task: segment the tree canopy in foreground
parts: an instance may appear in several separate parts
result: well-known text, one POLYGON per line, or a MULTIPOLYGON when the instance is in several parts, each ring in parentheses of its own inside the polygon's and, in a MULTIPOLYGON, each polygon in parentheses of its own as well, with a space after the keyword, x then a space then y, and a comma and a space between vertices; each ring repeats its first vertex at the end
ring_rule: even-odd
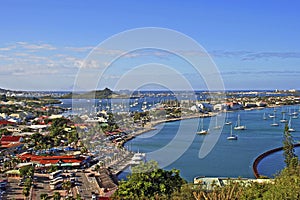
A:
POLYGON ((171 194, 176 191, 180 191, 182 185, 186 183, 184 179, 180 177, 180 171, 175 169, 168 171, 163 169, 159 169, 157 162, 153 161, 149 161, 138 166, 132 168, 132 174, 127 177, 129 179, 126 181, 121 181, 118 189, 116 193, 115 192, 115 197, 119 197, 121 199, 155 199, 156 196, 160 196, 171 197, 171 194))

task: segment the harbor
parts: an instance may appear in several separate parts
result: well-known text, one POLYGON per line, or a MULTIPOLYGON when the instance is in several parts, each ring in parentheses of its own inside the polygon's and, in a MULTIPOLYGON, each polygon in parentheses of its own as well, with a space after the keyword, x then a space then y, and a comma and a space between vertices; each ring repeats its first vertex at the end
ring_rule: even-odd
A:
MULTIPOLYGON (((180 169, 183 177, 191 182, 196 175, 203 176, 236 177, 255 178, 253 171, 252 165, 256 157, 266 151, 282 146, 284 123, 280 123, 278 127, 271 127, 273 119, 270 118, 263 120, 264 113, 272 113, 274 108, 264 108, 266 109, 246 110, 233 112, 229 113, 227 120, 234 122, 237 120, 237 115, 240 115, 243 124, 247 125, 247 130, 233 130, 234 134, 238 136, 238 140, 231 141, 226 139, 231 133, 230 125, 224 125, 219 139, 216 145, 206 158, 200 159, 198 156, 199 149, 203 142, 206 136, 198 136, 194 133, 190 133, 186 130, 186 134, 195 134, 195 139, 187 151, 177 160, 165 169, 170 169, 175 168, 180 169)), ((157 160, 163 164, 164 156, 152 158, 146 155, 161 148, 162 148, 171 141, 181 124, 178 121, 157 125, 156 128, 161 131, 157 134, 152 131, 144 133, 142 137, 136 137, 124 144, 125 146, 131 146, 133 151, 138 151, 145 152, 147 159, 152 159, 157 160)), ((293 123, 296 130, 300 130, 300 123, 296 118, 293 123)), ((204 126, 208 126, 213 117, 211 118, 204 118, 204 126)), ((186 126, 199 120, 193 119, 185 120, 186 126)), ((283 107, 277 107, 278 113, 278 118, 281 109, 288 109, 293 107, 285 106, 283 107)), ((295 133, 292 134, 295 141, 299 141, 300 137, 295 133)), ((274 168, 278 170, 282 169, 282 166, 274 164, 274 168)), ((267 174, 269 177, 273 174, 267 174)))

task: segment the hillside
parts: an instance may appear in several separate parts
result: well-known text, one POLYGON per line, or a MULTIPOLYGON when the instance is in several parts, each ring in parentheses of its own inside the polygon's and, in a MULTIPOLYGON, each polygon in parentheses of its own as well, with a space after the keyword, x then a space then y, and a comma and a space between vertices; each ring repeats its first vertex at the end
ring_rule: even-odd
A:
POLYGON ((93 98, 97 99, 114 98, 125 98, 128 96, 118 94, 107 88, 103 89, 105 90, 100 90, 92 91, 80 94, 69 93, 65 95, 64 94, 61 98, 65 99, 69 99, 73 98, 78 99, 88 99, 93 98))

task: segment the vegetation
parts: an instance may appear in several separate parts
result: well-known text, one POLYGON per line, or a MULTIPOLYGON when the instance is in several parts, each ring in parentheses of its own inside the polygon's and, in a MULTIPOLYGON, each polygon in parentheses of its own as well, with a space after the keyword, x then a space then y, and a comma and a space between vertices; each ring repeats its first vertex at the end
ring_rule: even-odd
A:
POLYGON ((289 169, 293 169, 297 167, 298 165, 298 158, 294 153, 294 146, 292 137, 290 131, 289 133, 289 129, 288 125, 286 125, 284 131, 284 136, 283 147, 285 160, 286 166, 289 169))
POLYGON ((85 98, 92 99, 90 98, 100 99, 117 98, 122 98, 127 97, 129 96, 120 95, 114 92, 107 88, 106 88, 102 90, 97 90, 81 94, 76 94, 70 93, 62 96, 61 98, 68 99, 72 99, 70 98, 77 99, 87 99, 85 98))
POLYGON ((70 190, 72 186, 72 185, 70 181, 64 181, 62 185, 62 188, 67 191, 68 194, 70 190))
POLYGON ((300 166, 298 161, 298 157, 294 154, 294 149, 292 137, 288 130, 288 126, 286 126, 284 132, 283 146, 286 165, 286 168, 277 175, 273 181, 262 183, 253 182, 247 183, 233 181, 224 186, 213 185, 211 190, 207 190, 205 185, 186 184, 184 180, 179 175, 179 171, 177 170, 166 171, 158 168, 157 162, 152 161, 132 168, 132 175, 129 175, 127 181, 121 181, 118 190, 114 195, 113 199, 158 199, 162 200, 169 199, 177 200, 181 199, 192 200, 222 200, 226 199, 231 200, 249 200, 258 199, 263 200, 300 199, 300 166))
POLYGON ((40 199, 43 200, 47 200, 48 198, 48 194, 40 194, 40 199))
POLYGON ((60 200, 61 198, 61 196, 59 192, 54 192, 53 196, 53 200, 60 200))
POLYGON ((170 198, 173 193, 180 191, 182 185, 187 182, 179 176, 179 170, 174 169, 169 171, 158 168, 158 164, 154 161, 149 162, 132 168, 132 174, 128 176, 128 181, 120 181, 119 188, 115 194, 115 198, 128 199, 154 199, 154 197, 159 197, 170 198))

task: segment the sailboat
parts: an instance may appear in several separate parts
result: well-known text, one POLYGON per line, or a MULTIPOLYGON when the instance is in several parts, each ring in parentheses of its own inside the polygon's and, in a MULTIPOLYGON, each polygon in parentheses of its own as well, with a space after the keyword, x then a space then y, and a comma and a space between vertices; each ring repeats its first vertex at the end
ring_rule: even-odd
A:
POLYGON ((218 125, 217 115, 216 118, 216 123, 214 129, 216 130, 221 129, 221 126, 218 125))
POLYGON ((236 130, 245 130, 246 128, 246 126, 241 125, 240 122, 240 116, 238 113, 238 120, 236 126, 233 128, 236 130))
POLYGON ((285 113, 282 114, 282 119, 279 121, 282 123, 286 123, 287 121, 285 118, 285 113))
POLYGON ((226 120, 225 125, 231 125, 233 123, 231 121, 227 121, 226 120))
POLYGON ((231 124, 231 129, 230 136, 227 137, 227 140, 237 140, 237 138, 238 140, 237 135, 232 134, 232 126, 231 124))
POLYGON ((298 119, 298 113, 297 112, 293 112, 295 113, 291 113, 293 114, 292 118, 294 119, 298 119))
POLYGON ((266 113, 264 113, 263 116, 263 120, 267 120, 266 113))
POLYGON ((288 126, 289 127, 288 131, 290 132, 294 132, 297 131, 293 128, 292 127, 292 118, 290 118, 288 126))
POLYGON ((227 120, 225 123, 225 125, 231 125, 233 123, 231 121, 227 120))
POLYGON ((275 113, 275 111, 273 115, 269 114, 269 118, 275 118, 276 117, 275 113))
POLYGON ((197 132, 197 134, 202 135, 206 135, 208 132, 208 130, 205 130, 203 127, 203 117, 201 120, 201 130, 197 132))
POLYGON ((279 126, 278 122, 277 124, 275 120, 276 118, 274 116, 273 120, 273 124, 272 122, 271 126, 279 126))

